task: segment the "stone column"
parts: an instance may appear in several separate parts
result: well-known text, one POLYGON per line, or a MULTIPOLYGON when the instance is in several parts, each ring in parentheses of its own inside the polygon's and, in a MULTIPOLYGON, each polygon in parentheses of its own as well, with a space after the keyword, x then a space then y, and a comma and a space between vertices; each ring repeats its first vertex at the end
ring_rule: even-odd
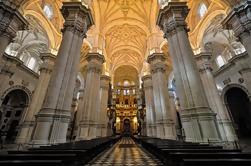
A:
POLYGON ((24 116, 21 124, 21 128, 16 142, 19 143, 25 143, 25 144, 30 142, 31 136, 34 126, 35 120, 35 116, 39 111, 42 107, 43 102, 45 97, 50 78, 54 63, 55 57, 53 54, 49 53, 43 53, 42 52, 41 57, 43 61, 42 65, 40 67, 40 74, 38 82, 34 93, 32 99, 31 103, 27 111, 24 116))
MULTIPOLYGON (((251 0, 246 0, 241 2, 240 4, 235 6, 230 14, 226 17, 222 24, 226 27, 225 28, 233 30, 235 35, 241 42, 244 46, 249 56, 249 59, 251 59, 251 16, 250 18, 251 12, 251 0)), ((249 92, 251 92, 251 77, 250 79, 251 73, 251 66, 249 62, 249 65, 244 66, 242 67, 244 68, 239 71, 243 78, 249 92)))
POLYGON ((96 137, 97 133, 96 131, 97 127, 97 120, 98 112, 100 112, 100 81, 100 76, 102 71, 103 65, 101 65, 105 62, 104 57, 104 56, 97 53, 89 53, 87 56, 88 65, 87 66, 86 87, 85 85, 84 97, 82 103, 80 104, 80 108, 83 108, 80 113, 80 121, 78 129, 78 133, 77 140, 81 140, 92 139, 96 137))
POLYGON ((110 77, 106 75, 102 75, 100 78, 100 109, 98 113, 98 117, 97 136, 99 137, 103 137, 107 136, 107 128, 108 122, 109 120, 107 116, 108 100, 108 96, 109 86, 111 79, 110 77))
POLYGON ((186 6, 186 2, 169 2, 168 5, 161 9, 158 18, 157 23, 163 31, 168 41, 170 53, 173 62, 174 74, 176 82, 176 89, 177 95, 179 99, 181 108, 181 117, 186 137, 186 141, 199 142, 216 142, 220 141, 218 128, 216 120, 216 115, 209 107, 209 106, 196 64, 191 46, 188 37, 187 30, 187 26, 185 20, 188 13, 188 7, 186 6))
POLYGON ((79 69, 80 56, 80 52, 83 40, 86 36, 86 33, 88 29, 93 23, 92 17, 89 9, 88 9, 79 2, 63 2, 62 12, 65 19, 62 42, 57 56, 54 68, 49 84, 44 102, 42 108, 36 117, 36 127, 34 131, 33 139, 33 144, 45 144, 62 143, 66 141, 66 137, 68 126, 71 116, 71 107, 77 74, 79 69))
POLYGON ((222 100, 220 96, 214 80, 214 77, 212 72, 211 53, 208 53, 204 52, 196 56, 197 63, 199 70, 200 75, 205 91, 205 93, 209 103, 209 105, 213 111, 217 114, 217 120, 222 141, 226 143, 227 144, 231 143, 233 144, 238 139, 235 133, 231 119, 225 106, 224 105, 222 100))
POLYGON ((15 38, 17 31, 26 29, 28 24, 28 23, 18 10, 20 5, 21 4, 23 0, 0 0, 0 45, 0 61, 1 61, 3 53, 5 52, 5 50, 12 40, 15 38))
POLYGON ((176 131, 174 121, 172 118, 172 113, 170 107, 170 103, 168 91, 167 80, 166 74, 167 66, 165 62, 166 61, 166 57, 161 53, 155 53, 151 55, 150 55, 147 60, 150 65, 152 76, 153 91, 156 120, 156 127, 157 137, 165 139, 176 139, 176 131))
POLYGON ((156 135, 156 119, 154 102, 153 89, 152 81, 152 77, 151 75, 147 75, 142 77, 144 92, 145 96, 146 114, 146 122, 147 136, 151 137, 155 137, 156 135))

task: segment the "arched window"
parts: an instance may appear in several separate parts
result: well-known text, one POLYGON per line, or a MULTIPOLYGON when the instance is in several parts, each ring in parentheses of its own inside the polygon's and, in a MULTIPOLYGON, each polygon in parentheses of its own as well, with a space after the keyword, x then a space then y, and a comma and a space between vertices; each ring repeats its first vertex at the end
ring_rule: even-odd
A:
POLYGON ((53 15, 53 9, 51 5, 47 4, 45 5, 44 5, 43 9, 44 13, 48 19, 52 19, 53 15))
POLYGON ((31 57, 27 66, 29 66, 27 67, 31 69, 34 70, 36 63, 36 61, 34 57, 31 57))
POLYGON ((219 55, 218 57, 217 55, 216 61, 218 66, 221 67, 225 65, 225 61, 221 55, 219 55))
POLYGON ((125 86, 129 86, 130 84, 129 80, 124 80, 123 86, 124 85, 125 86))
POLYGON ((200 18, 204 17, 204 16, 207 12, 207 6, 203 3, 201 4, 200 5, 198 11, 200 18))

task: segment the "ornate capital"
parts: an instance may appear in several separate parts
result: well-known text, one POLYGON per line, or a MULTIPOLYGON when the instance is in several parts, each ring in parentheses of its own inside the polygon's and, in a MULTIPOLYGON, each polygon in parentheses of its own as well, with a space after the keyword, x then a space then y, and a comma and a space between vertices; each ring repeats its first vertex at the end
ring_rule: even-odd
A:
POLYGON ((151 89, 153 87, 152 82, 152 76, 150 75, 146 75, 142 77, 143 85, 144 89, 149 89, 150 88, 151 89))
POLYGON ((209 52, 203 52, 195 56, 196 62, 197 60, 197 64, 199 71, 199 72, 203 72, 208 70, 210 71, 214 70, 212 68, 211 58, 212 54, 209 52))
POLYGON ((154 53, 150 55, 149 55, 147 59, 147 62, 152 65, 153 64, 157 62, 165 62, 167 58, 166 57, 163 53, 154 53))
POLYGON ((165 63, 167 58, 165 56, 163 53, 153 53, 152 55, 148 56, 147 62, 150 63, 151 71, 153 73, 160 72, 164 72, 162 73, 166 72, 167 68, 168 67, 166 63, 165 63))
POLYGON ((101 88, 108 90, 109 88, 109 86, 111 79, 112 78, 106 75, 101 75, 100 79, 101 83, 101 88))
POLYGON ((4 36, 8 38, 9 38, 10 42, 16 35, 17 31, 27 29, 28 25, 28 23, 24 17, 22 16, 18 10, 19 7, 22 1, 20 0, 1 0, 0 3, 0 20, 1 18, 0 25, 0 36, 4 36))
POLYGON ((84 39, 86 36, 87 30, 94 24, 93 17, 92 17, 90 9, 87 9, 86 6, 82 5, 82 3, 80 2, 64 2, 61 11, 63 15, 65 20, 63 32, 66 31, 71 31, 83 37, 84 39))
POLYGON ((40 67, 40 72, 46 72, 51 73, 53 69, 54 64, 56 57, 56 56, 50 53, 41 53, 41 58, 43 61, 42 65, 40 67))
POLYGON ((166 38, 168 38, 168 36, 171 36, 179 31, 184 31, 182 30, 188 31, 186 22, 185 20, 189 11, 188 6, 187 8, 186 2, 169 2, 167 6, 165 6, 162 10, 161 8, 158 16, 157 23, 157 24, 163 31, 165 35, 163 36, 166 38))
POLYGON ((98 53, 88 53, 87 56, 88 65, 87 66, 87 71, 89 72, 93 72, 101 74, 103 66, 102 65, 105 61, 105 60, 104 56, 98 53))
POLYGON ((232 29, 234 32, 236 37, 237 37, 241 40, 246 37, 249 36, 250 36, 251 28, 251 0, 247 0, 245 1, 244 1, 240 4, 233 8, 233 9, 230 13, 225 19, 222 24, 223 24, 225 28, 230 29, 232 29))

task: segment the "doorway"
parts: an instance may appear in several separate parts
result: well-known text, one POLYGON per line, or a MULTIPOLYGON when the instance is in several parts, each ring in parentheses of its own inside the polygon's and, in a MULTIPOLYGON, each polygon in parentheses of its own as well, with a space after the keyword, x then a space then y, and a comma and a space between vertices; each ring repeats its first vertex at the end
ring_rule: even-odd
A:
POLYGON ((131 129, 130 120, 129 119, 125 119, 124 121, 123 128, 123 134, 126 136, 130 136, 131 134, 131 129))
POLYGON ((241 88, 236 87, 229 89, 225 94, 225 98, 227 105, 229 111, 233 121, 234 122, 236 131, 239 138, 240 139, 251 138, 251 104, 248 96, 245 91, 244 92, 241 88))
POLYGON ((2 135, 4 135, 5 141, 4 139, 5 144, 10 144, 15 143, 16 138, 18 131, 18 126, 23 114, 26 109, 28 105, 28 96, 25 91, 24 91, 20 89, 16 89, 9 92, 5 97, 1 105, 2 115, 0 123, 0 127, 2 135))

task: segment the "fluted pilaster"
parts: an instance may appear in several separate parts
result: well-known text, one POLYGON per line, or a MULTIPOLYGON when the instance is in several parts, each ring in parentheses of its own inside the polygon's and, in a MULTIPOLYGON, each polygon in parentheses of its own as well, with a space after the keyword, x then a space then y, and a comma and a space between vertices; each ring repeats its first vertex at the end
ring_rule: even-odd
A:
POLYGON ((219 135, 218 129, 216 121, 216 114, 212 112, 209 107, 208 103, 200 76, 197 67, 192 49, 188 38, 186 21, 185 20, 189 10, 185 2, 169 2, 168 5, 161 9, 158 18, 157 23, 163 31, 165 35, 164 37, 167 38, 169 46, 169 51, 173 62, 174 74, 176 82, 176 92, 180 102, 181 110, 181 114, 183 125, 185 132, 187 141, 200 142, 207 142, 208 140, 217 142, 220 140, 219 135))
POLYGON ((79 117, 80 115, 80 122, 78 128, 78 134, 77 138, 78 140, 91 139, 96 137, 97 135, 97 122, 98 118, 97 117, 100 112, 101 107, 100 106, 100 83, 101 85, 100 77, 102 70, 103 65, 102 65, 105 61, 104 56, 97 53, 89 53, 87 56, 88 65, 87 66, 87 70, 86 83, 83 101, 80 104, 81 111, 79 117))
POLYGON ((54 63, 55 59, 55 55, 54 55, 50 53, 43 53, 42 52, 41 57, 43 61, 42 65, 40 67, 40 74, 39 78, 34 94, 33 94, 31 103, 27 111, 27 112, 23 118, 22 122, 20 126, 21 128, 19 134, 17 138, 17 143, 25 143, 23 144, 29 143, 32 133, 35 121, 35 115, 38 113, 42 106, 45 96, 48 86, 52 70, 53 70, 54 63))
POLYGON ((38 113, 36 121, 36 128, 34 132, 33 141, 34 144, 46 144, 61 143, 66 141, 66 137, 68 126, 71 116, 71 108, 76 79, 79 67, 80 57, 80 51, 82 46, 83 40, 86 36, 86 33, 90 26, 93 25, 93 21, 90 10, 88 9, 79 2, 64 2, 61 10, 65 20, 63 31, 63 37, 56 60, 55 65, 49 84, 44 103, 40 112, 38 113))
POLYGON ((152 76, 153 93, 154 99, 154 103, 156 118, 156 129, 157 137, 161 138, 170 139, 176 139, 176 132, 175 128, 174 119, 172 119, 172 115, 170 107, 170 101, 168 93, 167 80, 166 74, 167 66, 165 62, 166 61, 166 57, 161 53, 155 53, 151 55, 150 55, 147 60, 150 65, 152 76))
POLYGON ((226 143, 227 144, 232 143, 233 146, 234 142, 239 138, 237 138, 233 127, 233 123, 231 121, 230 117, 226 108, 224 105, 217 88, 216 85, 212 71, 211 53, 205 52, 203 52, 196 56, 197 64, 199 69, 200 75, 205 91, 205 93, 209 103, 209 105, 213 112, 217 114, 217 116, 216 116, 222 141, 226 143))
POLYGON ((108 100, 108 95, 109 87, 111 79, 109 76, 105 75, 101 75, 100 80, 100 98, 101 96, 100 103, 100 109, 98 113, 97 120, 98 124, 97 129, 97 136, 99 137, 103 137, 107 136, 107 128, 108 122, 109 120, 107 116, 108 100))
POLYGON ((146 113, 146 132, 147 136, 151 137, 155 137, 156 135, 156 117, 155 113, 154 98, 153 93, 152 76, 150 75, 146 75, 142 77, 144 93, 145 95, 146 113))

